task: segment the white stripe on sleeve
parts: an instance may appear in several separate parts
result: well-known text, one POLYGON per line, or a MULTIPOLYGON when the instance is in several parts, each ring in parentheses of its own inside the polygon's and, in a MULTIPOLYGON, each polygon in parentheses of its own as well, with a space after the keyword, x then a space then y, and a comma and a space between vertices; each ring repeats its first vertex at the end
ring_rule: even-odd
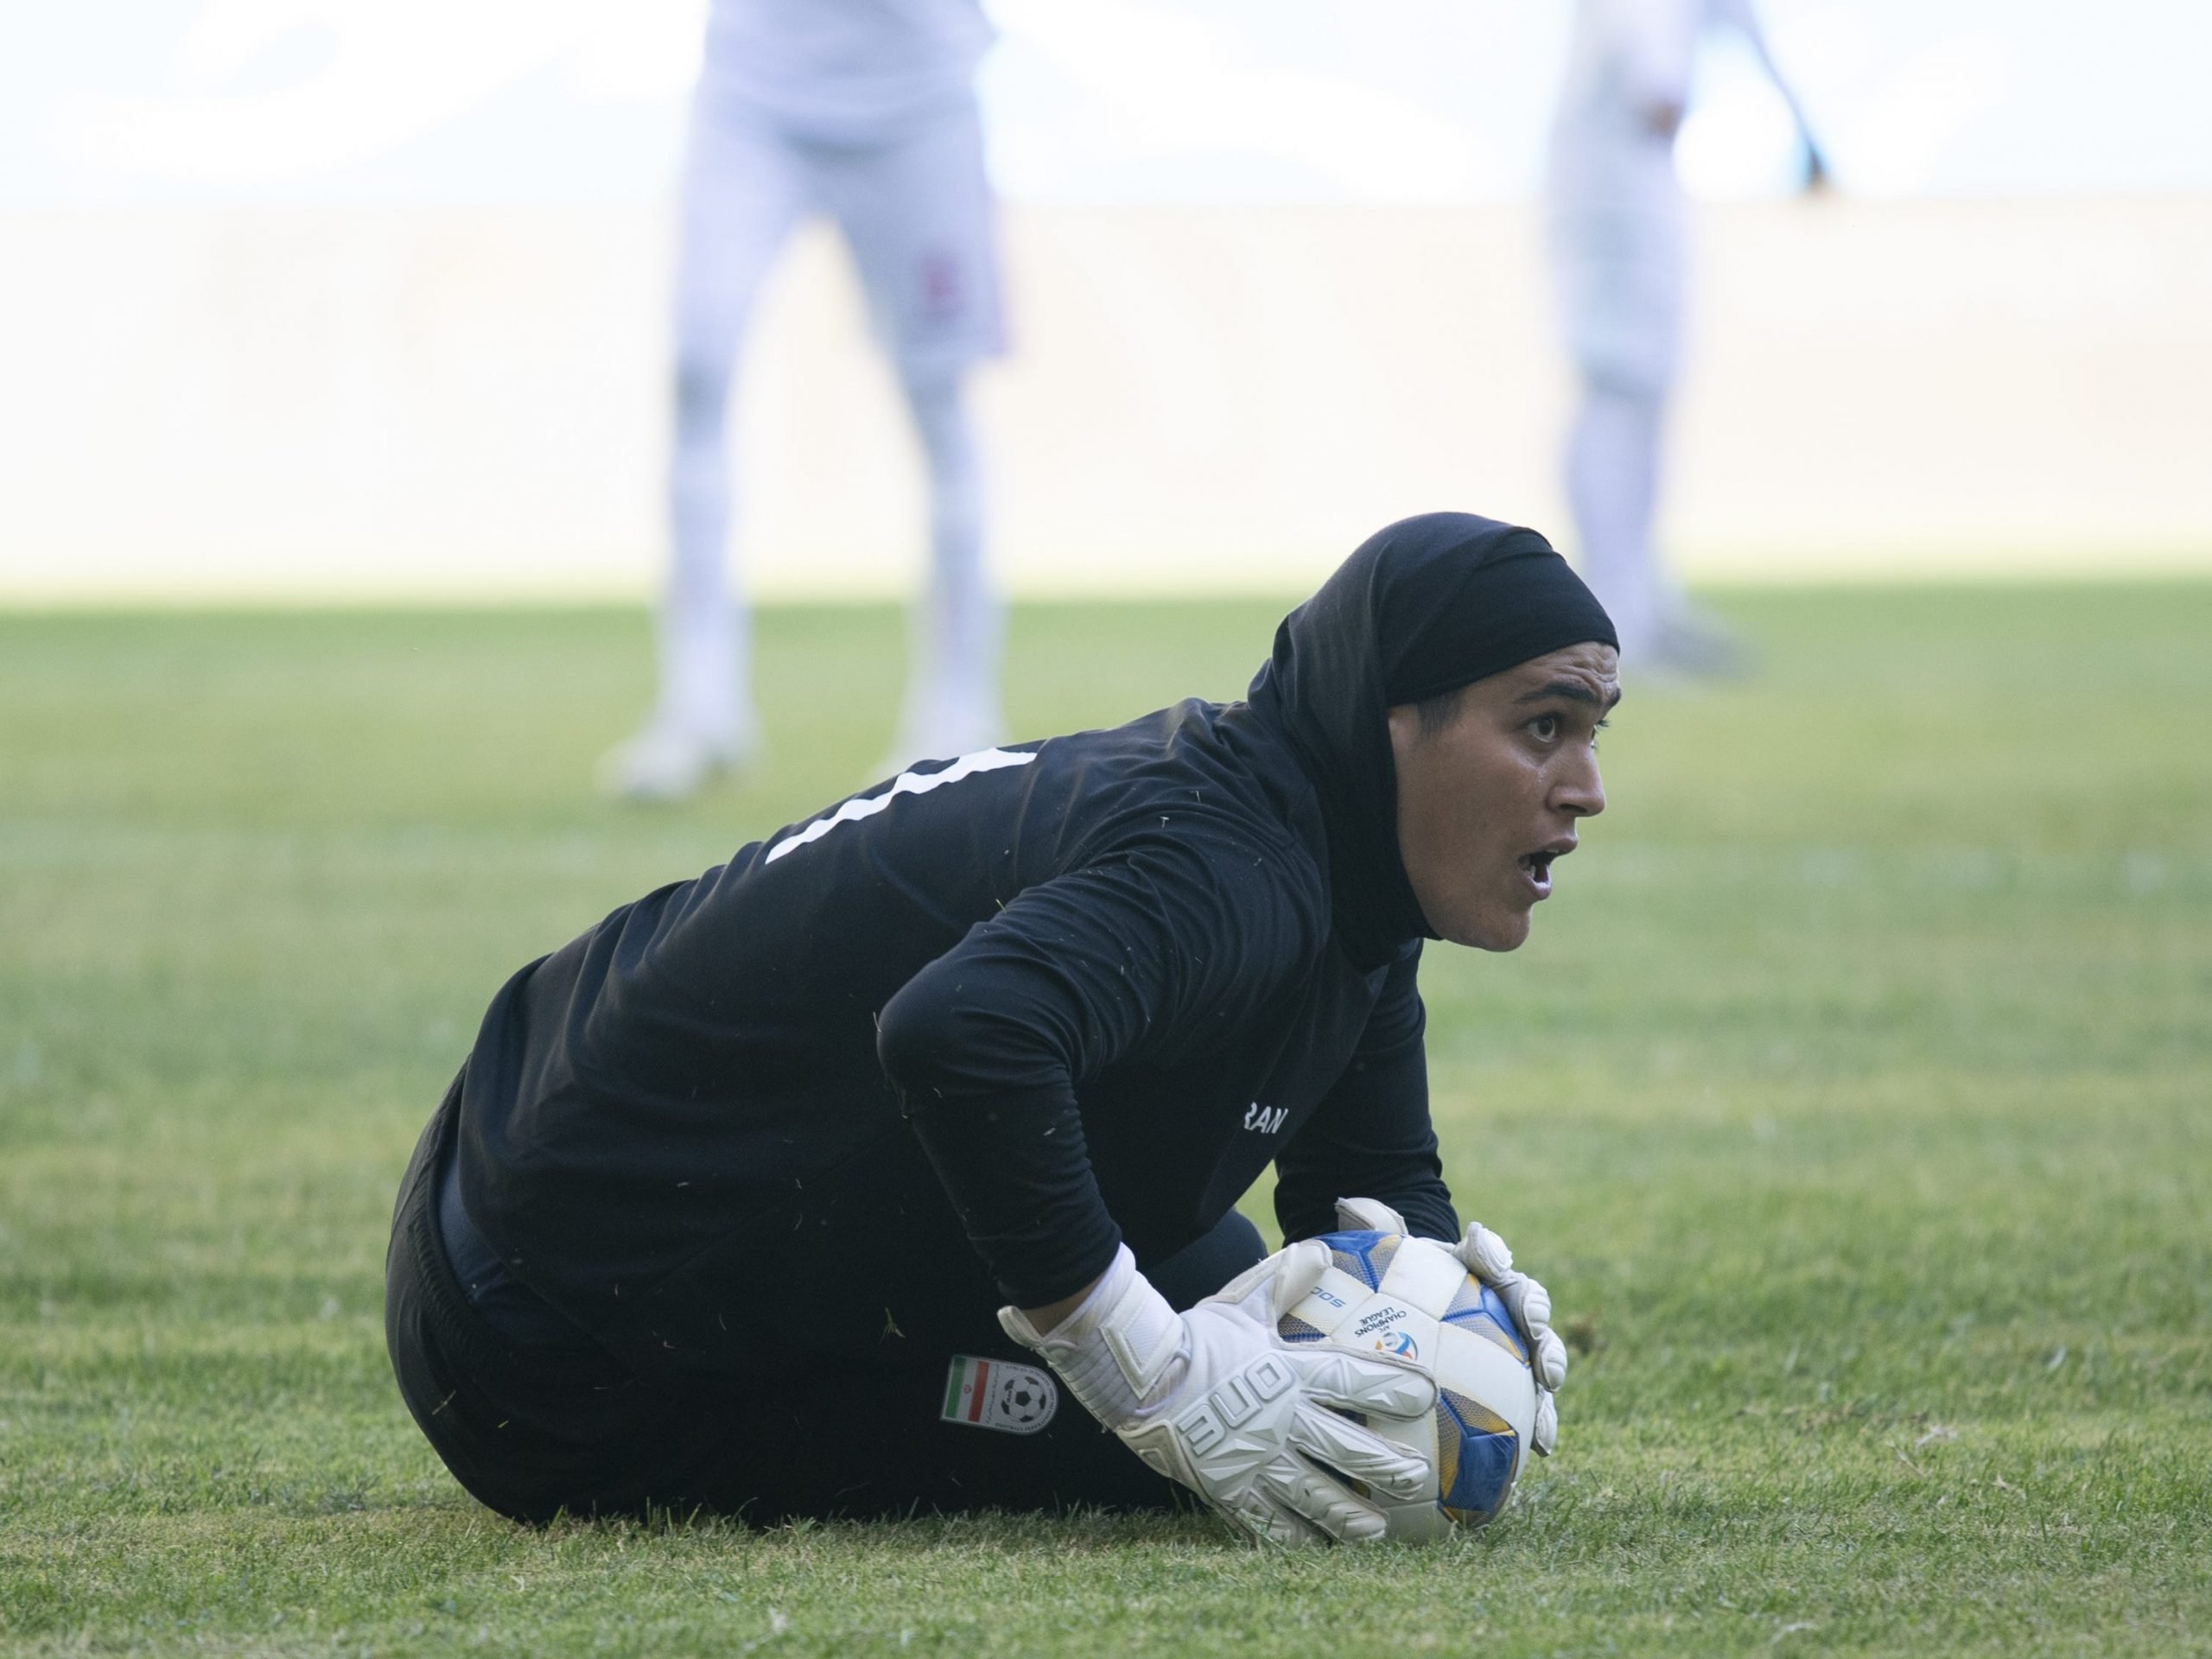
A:
POLYGON ((775 844, 765 855, 764 863, 772 863, 791 850, 817 840, 839 825, 870 817, 885 810, 897 796, 923 794, 974 775, 1030 764, 1037 759, 1035 752, 1014 752, 992 748, 960 758, 944 770, 932 773, 901 772, 881 795, 849 799, 831 814, 812 823, 775 844))

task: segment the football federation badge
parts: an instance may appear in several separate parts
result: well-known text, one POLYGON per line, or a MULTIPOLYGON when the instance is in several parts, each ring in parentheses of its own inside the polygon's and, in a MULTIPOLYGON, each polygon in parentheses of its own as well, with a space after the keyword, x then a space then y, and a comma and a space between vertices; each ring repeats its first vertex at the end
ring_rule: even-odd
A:
POLYGON ((1055 1416, 1058 1402, 1057 1383, 1046 1371, 1021 1363, 957 1354, 950 1361, 941 1415, 944 1421, 1017 1434, 1032 1434, 1044 1428, 1055 1416))

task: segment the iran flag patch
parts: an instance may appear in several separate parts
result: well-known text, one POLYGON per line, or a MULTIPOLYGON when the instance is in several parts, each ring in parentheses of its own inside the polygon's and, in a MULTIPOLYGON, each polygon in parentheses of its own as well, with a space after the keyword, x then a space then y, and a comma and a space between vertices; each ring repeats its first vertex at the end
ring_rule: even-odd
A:
POLYGON ((1046 1371, 1029 1365, 979 1357, 955 1355, 950 1361, 942 1413, 943 1421, 1016 1434, 1037 1433, 1052 1420, 1059 1402, 1056 1382, 1046 1371))

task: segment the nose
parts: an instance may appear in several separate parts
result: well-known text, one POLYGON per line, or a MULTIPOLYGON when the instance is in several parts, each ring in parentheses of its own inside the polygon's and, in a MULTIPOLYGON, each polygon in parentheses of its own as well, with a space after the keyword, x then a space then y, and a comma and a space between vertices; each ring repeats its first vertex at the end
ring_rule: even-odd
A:
POLYGON ((1557 809, 1576 818, 1595 817, 1605 810, 1606 798, 1594 751, 1586 750, 1554 788, 1552 804, 1557 809))

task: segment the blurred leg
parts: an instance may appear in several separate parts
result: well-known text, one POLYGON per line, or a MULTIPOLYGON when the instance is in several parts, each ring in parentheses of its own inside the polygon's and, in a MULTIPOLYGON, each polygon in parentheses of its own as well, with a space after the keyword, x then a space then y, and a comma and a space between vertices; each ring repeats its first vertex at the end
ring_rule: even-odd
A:
POLYGON ((1679 192, 1669 178, 1644 191, 1639 206, 1565 201, 1556 204, 1549 232, 1567 343, 1582 391, 1566 448, 1565 473, 1583 574, 1612 617, 1627 664, 1636 669, 1651 663, 1676 598, 1655 543, 1664 419, 1681 351, 1684 283, 1683 222, 1679 192))
POLYGON ((1651 528, 1656 495, 1663 404, 1658 397, 1623 391, 1586 379, 1567 449, 1567 485, 1586 577, 1614 622, 1624 657, 1632 660, 1649 645, 1662 613, 1661 580, 1652 550, 1651 528))
POLYGON ((674 375, 671 445, 667 486, 670 560, 658 620, 659 692, 652 719, 637 737, 609 757, 607 783, 618 792, 645 798, 687 794, 715 766, 742 763, 758 741, 749 679, 749 608, 729 572, 732 480, 728 415, 740 346, 760 287, 781 244, 806 207, 805 174, 774 135, 743 114, 696 105, 683 167, 673 310, 674 375))
POLYGON ((823 191, 852 247, 868 297, 874 331, 894 360, 923 452, 930 489, 930 572, 912 613, 910 675, 892 762, 955 755, 994 743, 1005 734, 997 693, 1003 617, 987 569, 982 480, 976 438, 964 395, 969 368, 1002 346, 998 270, 979 116, 972 105, 946 111, 886 144, 818 156, 823 191))
POLYGON ((1724 623, 1691 603, 1654 547, 1653 529, 1662 458, 1665 396, 1586 380, 1567 448, 1567 486, 1586 578, 1613 620, 1628 671, 1724 677, 1742 673, 1750 666, 1751 654, 1724 623))
POLYGON ((751 727, 751 697, 747 678, 750 617, 741 588, 734 592, 729 578, 732 474, 727 416, 741 339, 768 269, 805 206, 803 175, 772 137, 750 123, 702 113, 695 120, 686 160, 674 308, 674 402, 669 494, 671 560, 663 610, 663 709, 719 736, 751 727))
POLYGON ((931 568, 911 613, 908 683, 897 745, 903 760, 956 755, 988 747, 1004 735, 997 691, 1004 618, 985 563, 982 489, 976 440, 957 371, 940 376, 908 377, 904 388, 929 473, 931 568))

